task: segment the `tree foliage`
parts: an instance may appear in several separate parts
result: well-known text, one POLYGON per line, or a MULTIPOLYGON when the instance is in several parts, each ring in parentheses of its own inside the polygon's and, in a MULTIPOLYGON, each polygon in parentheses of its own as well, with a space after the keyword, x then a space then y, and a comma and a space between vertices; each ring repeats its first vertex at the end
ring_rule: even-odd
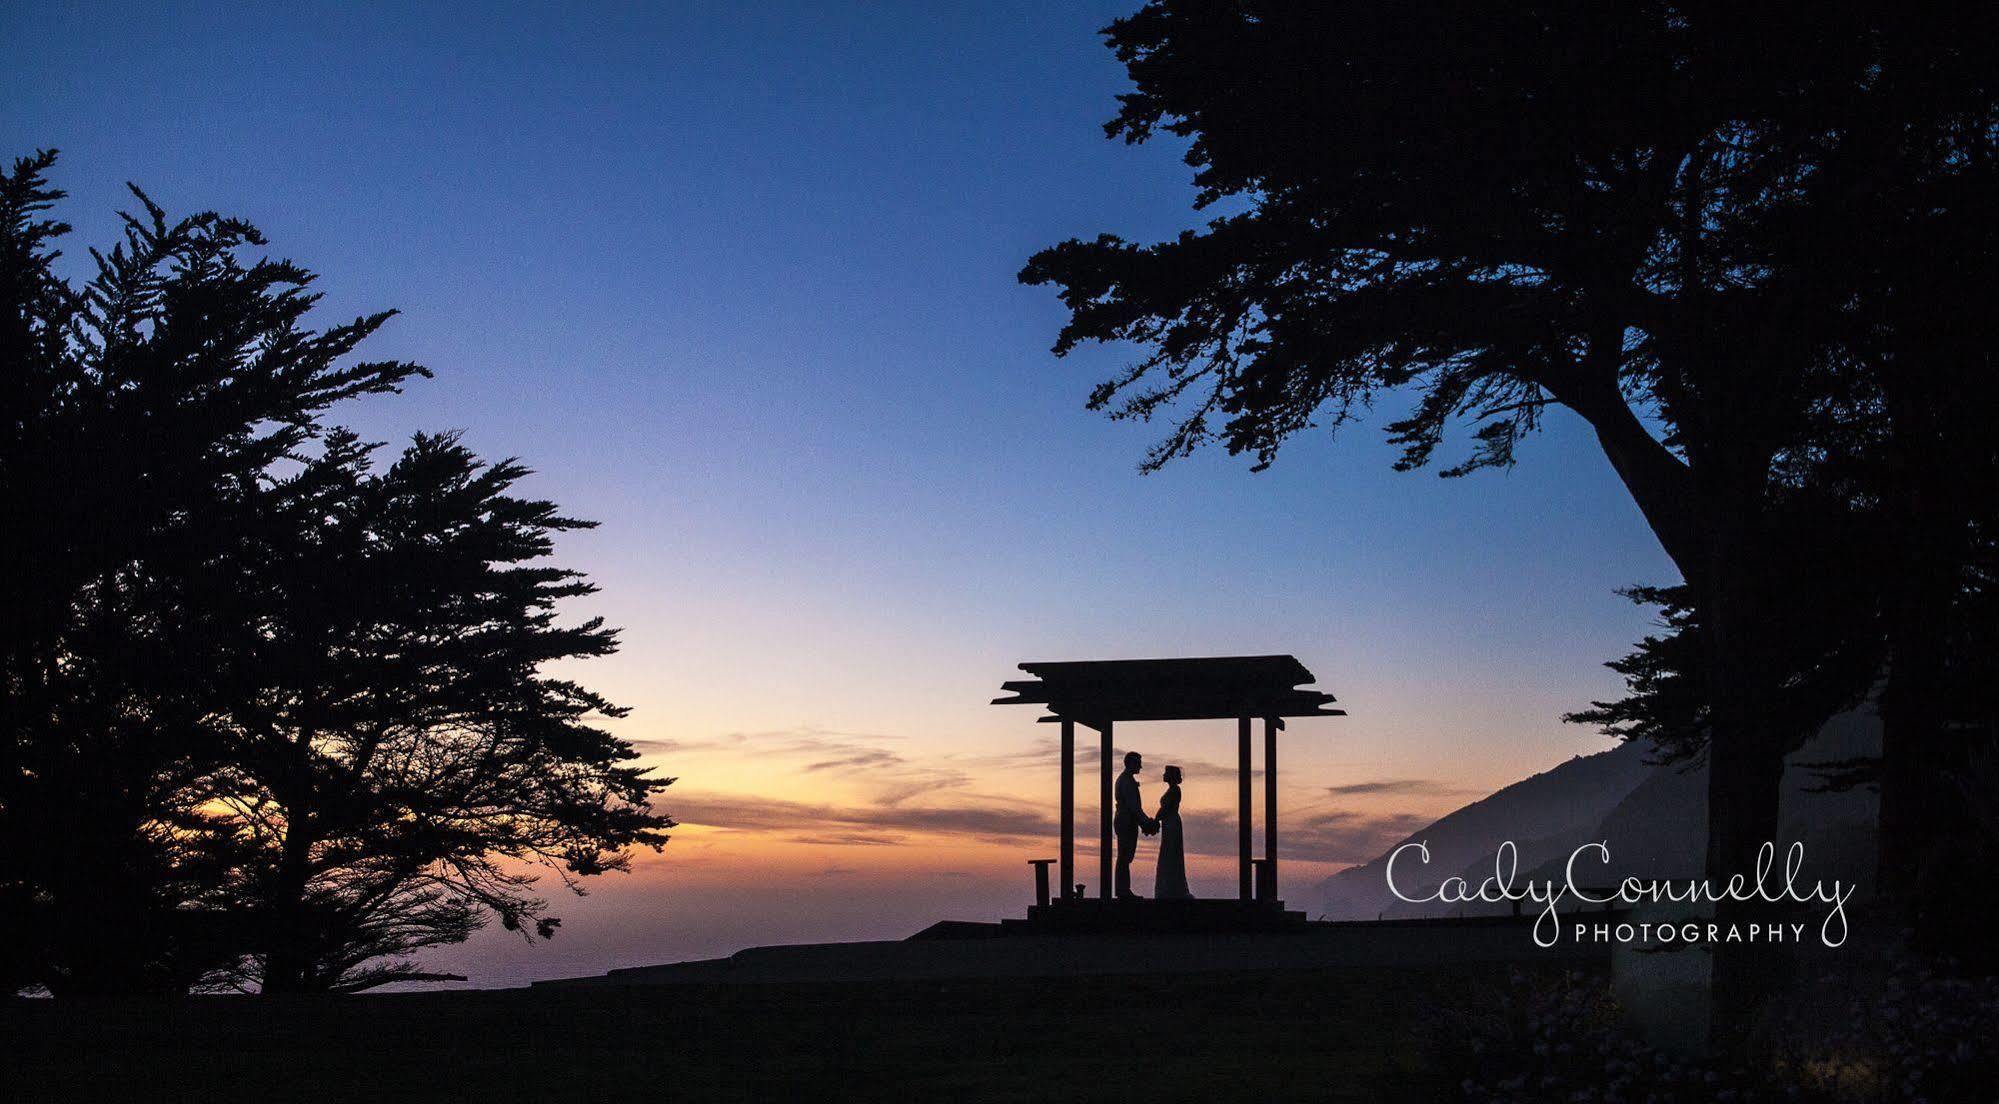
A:
POLYGON ((609 654, 615 639, 597 620, 564 627, 553 619, 558 603, 595 589, 574 572, 544 565, 553 534, 588 525, 560 515, 553 504, 508 493, 526 471, 512 460, 487 467, 449 437, 421 436, 383 473, 372 472, 368 447, 338 430, 298 474, 277 484, 257 516, 267 519, 236 586, 244 627, 223 681, 231 702, 222 729, 233 750, 214 790, 252 847, 244 888, 274 926, 256 975, 264 989, 355 989, 425 974, 402 957, 430 943, 459 940, 487 913, 507 928, 549 936, 558 922, 529 891, 535 865, 553 869, 567 881, 627 866, 623 846, 664 840, 645 802, 660 784, 627 763, 637 754, 592 721, 626 712, 579 684, 542 673, 550 662, 609 654))
POLYGON ((267 990, 356 989, 425 973, 406 956, 422 947, 462 939, 492 914, 508 926, 547 936, 557 922, 531 893, 535 863, 558 869, 565 881, 623 866, 631 845, 660 845, 670 821, 647 804, 661 786, 599 722, 623 711, 546 665, 611 652, 615 638, 600 622, 560 625, 557 604, 593 589, 577 574, 545 563, 556 534, 586 525, 510 490, 527 471, 513 460, 486 466, 450 437, 420 436, 382 473, 372 470, 373 447, 322 419, 345 398, 395 392, 424 368, 351 356, 391 313, 313 330, 313 275, 293 263, 246 257, 266 242, 250 225, 209 213, 173 221, 138 189, 122 242, 94 257, 96 276, 74 289, 58 273, 49 152, 0 175, 0 507, 11 521, 0 693, 0 903, 19 924, 3 982, 67 992, 163 990, 252 978, 267 990))
MULTIPOLYGON (((1098 341, 1134 344, 1138 360, 1091 393, 1090 406, 1118 417, 1173 421, 1148 468, 1215 442, 1267 465, 1296 433, 1348 424, 1385 401, 1411 401, 1387 427, 1406 468, 1427 465, 1460 426, 1472 441, 1444 475, 1510 464, 1552 403, 1583 419, 1683 577, 1669 611, 1676 628, 1627 662, 1657 711, 1599 715, 1629 731, 1671 715, 1711 758, 1709 870, 1732 874, 1774 833, 1783 757, 1820 716, 1862 696, 1886 660, 1906 678, 1931 670, 1973 514, 1990 502, 1991 435, 1966 411, 1989 411, 1991 209, 1999 81, 1991 64, 1999 23, 1990 9, 1910 9, 1870 3, 1294 4, 1248 0, 1156 0, 1104 32, 1134 83, 1106 133, 1129 142, 1184 139, 1200 206, 1221 213, 1168 241, 1070 240, 1033 256, 1020 278, 1057 287, 1070 313, 1055 352, 1098 341), (1946 580, 1922 595, 1888 582, 1902 577, 1946 580)), ((1923 746, 1935 719, 1916 716, 1898 747, 1923 746)), ((1926 701, 1921 679, 1888 700, 1926 701)))

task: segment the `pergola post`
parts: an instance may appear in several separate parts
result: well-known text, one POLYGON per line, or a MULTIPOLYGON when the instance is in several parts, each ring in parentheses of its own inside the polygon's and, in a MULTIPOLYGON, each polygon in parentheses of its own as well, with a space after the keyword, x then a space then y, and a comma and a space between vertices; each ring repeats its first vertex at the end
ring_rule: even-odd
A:
POLYGON ((1251 717, 1239 717, 1238 743, 1239 789, 1239 899, 1246 901, 1252 899, 1252 813, 1251 790, 1251 717))
POLYGON ((1113 866, 1113 821, 1112 722, 1103 721, 1100 728, 1101 742, 1100 767, 1100 816, 1101 826, 1100 849, 1100 897, 1105 900, 1112 898, 1113 866))
POLYGON ((1060 726, 1061 764, 1060 787, 1061 808, 1060 817, 1059 882, 1058 898, 1067 899, 1074 894, 1074 756, 1074 722, 1064 717, 1060 726))
POLYGON ((1278 899, 1277 862, 1277 734, 1278 720, 1273 717, 1266 717, 1264 723, 1264 801, 1265 805, 1264 820, 1265 847, 1264 854, 1267 870, 1267 891, 1272 900, 1278 899))

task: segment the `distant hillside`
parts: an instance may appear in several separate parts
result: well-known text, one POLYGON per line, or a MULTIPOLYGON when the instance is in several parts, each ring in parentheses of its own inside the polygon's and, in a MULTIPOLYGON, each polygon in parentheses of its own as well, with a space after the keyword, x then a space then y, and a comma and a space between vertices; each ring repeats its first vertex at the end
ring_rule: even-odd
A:
MULTIPOLYGON (((1404 891, 1433 886, 1481 861, 1487 870, 1500 841, 1511 839, 1522 849, 1522 868, 1529 868, 1556 852, 1565 853, 1601 823, 1607 814, 1648 777, 1644 748, 1629 743, 1595 755, 1579 756, 1461 808, 1398 842, 1424 842, 1432 857, 1427 867, 1397 863, 1404 891)), ((1388 852, 1373 860, 1339 873, 1321 884, 1317 902, 1306 907, 1336 919, 1372 919, 1381 914, 1404 915, 1406 907, 1389 893, 1384 876, 1388 852)))
MULTIPOLYGON (((1560 878, 1569 854, 1584 842, 1605 841, 1613 860, 1598 885, 1626 876, 1691 876, 1701 872, 1705 847, 1706 770, 1647 766, 1648 748, 1627 744, 1598 754, 1577 757, 1457 810, 1398 842, 1424 842, 1433 857, 1427 868, 1405 859, 1397 864, 1398 881, 1406 893, 1431 888, 1448 876, 1464 876, 1475 882, 1491 874, 1498 844, 1510 838, 1520 850, 1520 869, 1533 879, 1560 878)), ((1873 828, 1877 800, 1871 791, 1819 795, 1809 792, 1817 777, 1802 764, 1877 753, 1879 724, 1871 714, 1853 713, 1834 718, 1816 738, 1791 757, 1780 812, 1784 839, 1803 839, 1811 877, 1837 877, 1864 887, 1871 881, 1873 828)), ((1302 903, 1315 913, 1338 919, 1436 915, 1457 909, 1400 902, 1386 889, 1385 866, 1391 848, 1380 857, 1327 879, 1302 903)))

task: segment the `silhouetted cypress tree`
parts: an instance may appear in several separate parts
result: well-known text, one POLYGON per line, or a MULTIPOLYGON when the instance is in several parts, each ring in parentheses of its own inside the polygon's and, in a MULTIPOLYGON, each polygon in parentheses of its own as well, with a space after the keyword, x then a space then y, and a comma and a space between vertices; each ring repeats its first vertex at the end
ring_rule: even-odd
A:
MULTIPOLYGON (((1407 468, 1427 463, 1454 423, 1474 425, 1472 454, 1446 475, 1507 464, 1551 403, 1582 417, 1685 580, 1711 771, 1708 868, 1720 876, 1750 869, 1756 848, 1776 836, 1778 780, 1795 727, 1785 716, 1779 675, 1814 622, 1783 600, 1799 543, 1783 533, 1794 476, 1833 440, 1826 418, 1868 412, 1886 384, 1827 346, 1847 340, 1850 316, 1882 301, 1846 255, 1854 239, 1841 217, 1866 208, 1928 213, 1913 195, 1963 215, 1982 202, 1999 105, 1989 64, 1999 29, 1986 9, 1928 13, 1877 4, 1621 5, 1415 3, 1374 6, 1159 0, 1105 32, 1136 86, 1106 131, 1135 143, 1162 132, 1186 139, 1200 204, 1224 210, 1204 228, 1158 244, 1071 240, 1034 256, 1021 279, 1057 285, 1071 313, 1056 352, 1090 341, 1132 341, 1143 349, 1135 366, 1095 389, 1092 408, 1146 419, 1187 403, 1148 467, 1215 441, 1268 463, 1285 439, 1316 424, 1340 426, 1392 394, 1412 394, 1415 411, 1389 426, 1407 468)), ((1966 249, 1989 259, 1988 237, 1966 249)))
POLYGON ((259 924, 258 948, 248 969, 266 992, 359 990, 388 981, 431 976, 405 956, 428 945, 463 940, 490 912, 507 928, 547 937, 558 922, 530 892, 536 867, 554 869, 571 888, 579 877, 625 867, 627 846, 663 844, 669 822, 646 808, 650 795, 667 784, 628 764, 637 754, 591 721, 625 712, 574 682, 542 673, 546 663, 612 652, 614 635, 596 620, 565 627, 553 619, 559 601, 595 590, 576 573, 545 565, 553 534, 589 524, 560 516, 553 504, 508 493, 525 470, 513 460, 487 466, 449 437, 421 436, 380 475, 370 471, 368 447, 337 431, 300 473, 276 485, 255 510, 234 591, 243 628, 221 679, 229 758, 211 788, 251 849, 238 888, 259 924))
POLYGON ((497 856, 556 857, 572 874, 612 867, 627 843, 657 843, 666 821, 640 804, 659 783, 625 767, 626 750, 583 719, 605 705, 581 688, 536 674, 539 662, 609 649, 602 627, 556 628, 549 604, 586 587, 570 573, 521 562, 545 554, 549 534, 578 524, 505 493, 519 466, 483 467, 449 441, 422 437, 393 472, 373 478, 352 435, 322 428, 323 412, 346 397, 394 391, 423 368, 349 356, 390 314, 309 330, 312 275, 290 262, 243 259, 264 241, 248 224, 209 213, 174 221, 134 188, 142 211, 78 289, 57 275, 49 152, 20 160, 0 178, 0 517, 7 518, 0 624, 0 905, 8 922, 2 985, 42 985, 60 993, 167 990, 280 965, 273 987, 355 987, 383 974, 364 962, 462 933, 482 909, 530 925, 542 915, 497 856), (410 764, 454 765, 440 802, 477 781, 486 831, 431 811, 420 822, 450 841, 413 849, 409 809, 370 796, 327 807, 344 779, 359 795, 389 784, 364 768, 346 779, 328 742, 365 734, 294 727, 347 718, 310 709, 361 694, 370 721, 410 764), (318 536, 361 533, 359 517, 384 547, 450 549, 449 572, 415 583, 393 577, 384 548, 329 561, 318 536), (302 643, 295 636, 335 611, 399 617, 394 626, 337 621, 324 627, 426 659, 421 669, 302 643), (393 878, 329 914, 328 871, 364 867, 369 846, 393 878), (295 891, 299 866, 272 862, 272 846, 312 836, 306 899, 295 891), (482 727, 507 755, 455 759, 454 733, 482 727), (269 833, 287 814, 280 791, 314 832, 269 833), (257 800, 262 823, 245 821, 242 800, 257 800), (303 575, 314 556, 340 572, 303 575), (382 611, 389 583, 405 604, 382 611), (366 815, 406 818, 365 826, 366 815))

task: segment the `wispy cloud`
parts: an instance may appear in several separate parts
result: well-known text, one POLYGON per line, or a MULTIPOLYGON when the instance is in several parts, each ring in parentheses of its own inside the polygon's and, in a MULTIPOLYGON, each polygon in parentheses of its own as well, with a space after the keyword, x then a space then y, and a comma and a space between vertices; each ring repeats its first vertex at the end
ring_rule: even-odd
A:
POLYGON ((809 773, 833 770, 862 769, 899 766, 907 761, 902 756, 880 749, 852 749, 841 753, 832 758, 806 764, 801 769, 809 773))
POLYGON ((732 830, 809 830, 810 839, 821 842, 892 842, 882 835, 898 832, 968 836, 983 839, 1007 839, 1048 835, 1056 831, 1055 821, 1047 811, 1003 798, 978 797, 979 804, 941 805, 890 803, 845 805, 819 804, 760 798, 748 795, 700 794, 691 792, 675 796, 669 809, 680 823, 732 830))
MULTIPOLYGON (((1280 857, 1327 863, 1355 863, 1368 861, 1435 818, 1415 813, 1368 814, 1342 811, 1332 811, 1280 818, 1280 857)), ((1200 817, 1186 821, 1186 846, 1191 853, 1213 856, 1233 856, 1239 853, 1235 820, 1231 817, 1200 817)))
POLYGON ((810 845, 866 846, 896 846, 906 842, 905 837, 891 833, 847 832, 834 832, 799 835, 787 837, 788 842, 810 845))
POLYGON ((1456 796, 1478 792, 1435 780, 1417 779, 1385 779, 1367 781, 1327 787, 1326 793, 1336 796, 1399 795, 1430 796, 1456 796))
POLYGON ((1335 811, 1308 816, 1287 832, 1284 846, 1299 857, 1334 863, 1355 863, 1371 860, 1393 845, 1434 820, 1432 815, 1416 813, 1365 814, 1335 811))
POLYGON ((923 795, 962 789, 972 778, 962 769, 936 757, 916 758, 893 746, 902 739, 889 734, 845 731, 805 725, 793 728, 730 732, 711 739, 690 741, 669 739, 633 741, 645 753, 664 756, 726 752, 781 764, 800 773, 837 777, 850 781, 879 803, 895 805, 923 795))

